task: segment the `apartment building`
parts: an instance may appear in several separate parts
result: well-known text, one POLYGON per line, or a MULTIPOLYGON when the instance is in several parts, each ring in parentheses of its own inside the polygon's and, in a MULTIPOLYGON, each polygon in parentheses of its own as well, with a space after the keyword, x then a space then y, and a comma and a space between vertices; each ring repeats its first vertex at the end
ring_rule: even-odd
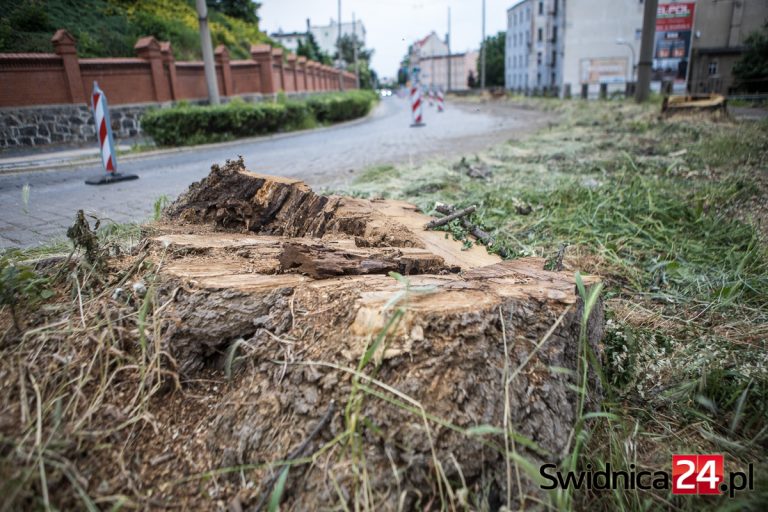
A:
POLYGON ((505 84, 508 89, 544 89, 559 88, 562 82, 563 32, 565 17, 565 0, 524 0, 507 9, 507 22, 505 66, 505 84))
POLYGON ((753 32, 760 30, 768 21, 768 0, 698 0, 694 17, 694 28, 689 76, 690 90, 695 93, 718 93, 727 94, 736 83, 732 73, 733 67, 743 53, 745 40, 753 32))

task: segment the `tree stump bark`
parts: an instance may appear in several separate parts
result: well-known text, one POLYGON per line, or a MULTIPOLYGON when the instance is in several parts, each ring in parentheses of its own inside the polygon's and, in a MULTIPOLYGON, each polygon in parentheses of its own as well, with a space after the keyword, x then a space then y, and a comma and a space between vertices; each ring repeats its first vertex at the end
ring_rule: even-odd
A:
MULTIPOLYGON (((223 399, 210 405, 193 436, 200 448, 199 469, 211 470, 279 462, 303 443, 334 402, 338 407, 327 424, 308 444, 304 456, 315 454, 314 462, 291 468, 283 505, 298 510, 327 508, 341 501, 382 510, 397 509, 401 499, 408 509, 441 499, 458 503, 459 487, 505 499, 508 479, 503 436, 498 434, 474 435, 466 430, 480 426, 503 428, 507 395, 509 428, 533 443, 516 443, 516 453, 533 463, 559 462, 569 449, 569 435, 576 421, 582 306, 571 273, 543 271, 544 259, 532 258, 504 261, 477 245, 466 251, 444 232, 423 230, 429 219, 409 203, 317 195, 301 182, 249 173, 239 161, 216 168, 167 209, 163 220, 153 227, 149 240, 154 261, 162 262, 158 275, 166 320, 163 341, 186 378, 192 379, 206 371, 232 371, 234 378, 223 399), (386 274, 393 270, 405 276, 398 281, 386 274), (504 375, 512 377, 505 391, 504 375)), ((254 506, 266 491, 262 486, 279 468, 250 471, 253 486, 244 485, 238 471, 219 482, 229 500, 236 495, 244 506, 254 506)), ((603 326, 602 304, 598 303, 586 325, 586 343, 598 353, 603 326)), ((512 476, 512 496, 542 496, 542 492, 521 469, 521 490, 512 476)), ((599 398, 599 386, 591 373, 590 404, 599 398)), ((587 287, 598 279, 586 276, 587 287)))

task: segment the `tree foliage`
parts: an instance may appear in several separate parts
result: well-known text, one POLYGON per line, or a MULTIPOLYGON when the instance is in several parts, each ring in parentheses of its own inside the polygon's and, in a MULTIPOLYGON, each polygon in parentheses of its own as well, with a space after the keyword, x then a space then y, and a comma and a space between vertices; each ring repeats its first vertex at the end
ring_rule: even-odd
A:
POLYGON ((322 51, 316 41, 313 34, 310 31, 307 35, 306 43, 299 40, 296 54, 321 63, 327 65, 332 65, 332 58, 325 52, 322 51))
POLYGON ((259 23, 259 18, 257 12, 261 5, 259 2, 255 2, 251 0, 208 0, 207 3, 209 7, 233 18, 242 20, 251 23, 259 23))
MULTIPOLYGON (((197 60, 201 57, 198 18, 193 1, 184 0, 0 0, 0 52, 20 52, 49 53, 52 49, 50 40, 56 28, 64 28, 76 38, 78 54, 82 57, 119 57, 136 55, 133 47, 139 37, 151 35, 162 41, 171 41, 176 60, 197 60)), ((269 41, 268 37, 260 31, 257 22, 247 20, 257 20, 256 11, 258 4, 254 2, 211 0, 209 14, 213 45, 224 44, 229 48, 232 59, 248 58, 250 45, 269 41), (238 15, 226 14, 225 9, 238 15), (252 10, 245 13, 244 6, 252 10), (235 9, 238 3, 241 11, 235 9)))
POLYGON ((746 50, 739 60, 734 66, 733 73, 738 80, 739 87, 747 91, 754 92, 765 92, 768 88, 768 21, 761 31, 754 32, 747 37, 745 41, 746 50))
POLYGON ((377 77, 376 72, 370 68, 370 60, 373 54, 373 49, 366 49, 363 43, 354 35, 345 34, 341 38, 336 52, 334 55, 334 61, 338 61, 340 55, 344 65, 348 71, 355 72, 355 48, 357 49, 358 71, 360 79, 360 87, 364 89, 371 89, 376 87, 377 77))
POLYGON ((488 36, 481 46, 481 57, 477 62, 477 76, 481 77, 482 55, 482 51, 485 50, 486 71, 485 76, 485 85, 489 87, 500 86, 504 86, 504 72, 505 44, 506 36, 504 31, 500 31, 494 36, 488 36))

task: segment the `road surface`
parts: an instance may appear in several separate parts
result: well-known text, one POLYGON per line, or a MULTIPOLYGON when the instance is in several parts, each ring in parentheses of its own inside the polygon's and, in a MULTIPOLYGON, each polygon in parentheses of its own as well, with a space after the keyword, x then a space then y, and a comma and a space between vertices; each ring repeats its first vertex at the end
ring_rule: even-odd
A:
POLYGON ((448 157, 482 149, 539 127, 549 119, 539 112, 505 107, 503 111, 489 110, 488 106, 448 105, 444 113, 438 114, 433 109, 425 108, 425 127, 409 128, 410 118, 407 100, 391 97, 383 100, 367 119, 323 129, 186 149, 178 152, 140 155, 119 162, 120 172, 139 174, 141 179, 104 186, 87 186, 83 181, 102 172, 98 164, 93 163, 42 170, 0 174, 0 248, 33 246, 63 237, 77 210, 82 209, 103 219, 118 222, 141 222, 151 216, 156 199, 162 195, 174 198, 193 182, 207 176, 211 164, 242 155, 248 168, 253 171, 299 178, 318 189, 342 187, 368 166, 380 164, 411 162, 416 163, 437 155, 448 157), (29 185, 29 199, 25 207, 22 197, 24 185, 29 185))

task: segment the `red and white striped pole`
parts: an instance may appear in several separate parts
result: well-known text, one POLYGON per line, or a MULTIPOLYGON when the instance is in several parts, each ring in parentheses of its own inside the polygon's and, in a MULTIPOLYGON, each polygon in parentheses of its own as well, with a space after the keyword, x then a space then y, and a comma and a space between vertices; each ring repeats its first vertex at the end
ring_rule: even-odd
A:
POLYGON ((414 82, 411 86, 410 97, 411 104, 412 122, 411 127, 417 127, 426 126, 423 122, 421 89, 418 83, 414 82))
POLYGON ((106 95, 99 87, 96 81, 94 81, 91 99, 91 104, 94 116, 97 137, 99 142, 101 158, 106 174, 97 179, 87 180, 85 184, 92 184, 96 185, 139 178, 135 175, 124 175, 117 173, 117 162, 106 95))
POLYGON ((437 111, 439 112, 443 112, 444 110, 444 97, 443 93, 441 89, 438 89, 437 94, 437 111))

